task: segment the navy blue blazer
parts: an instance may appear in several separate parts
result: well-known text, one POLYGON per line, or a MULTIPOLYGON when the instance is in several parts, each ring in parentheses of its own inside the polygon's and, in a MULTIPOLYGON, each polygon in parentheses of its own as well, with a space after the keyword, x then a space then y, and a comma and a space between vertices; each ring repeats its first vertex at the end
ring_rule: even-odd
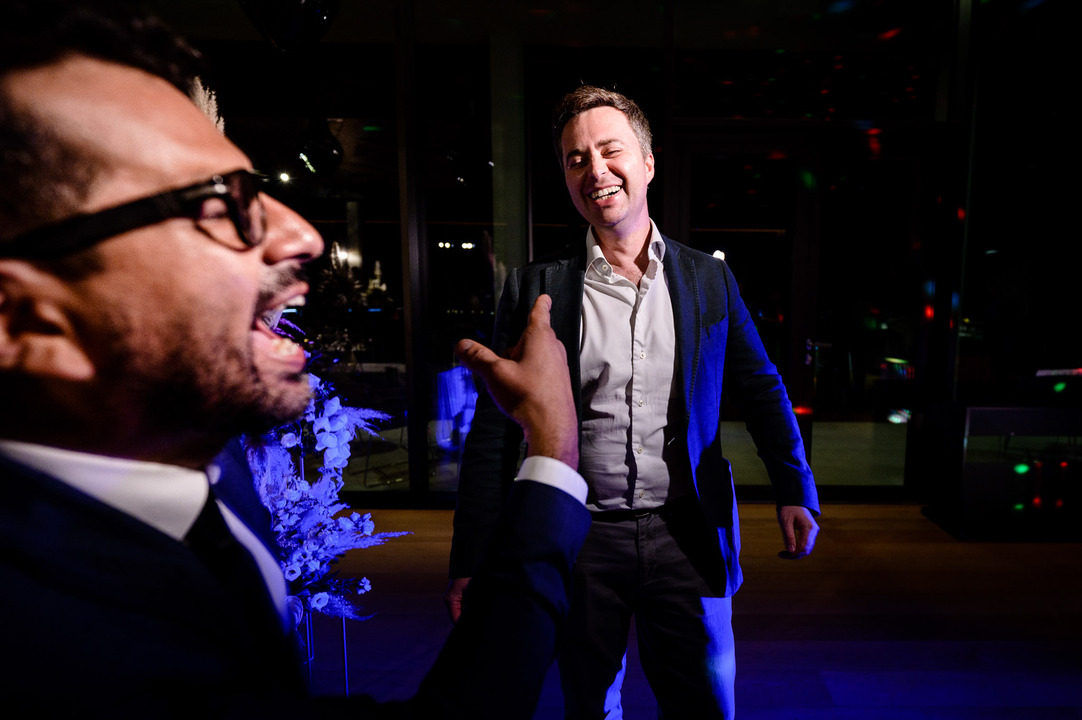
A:
MULTIPOLYGON (((342 709, 354 718, 531 718, 567 612, 573 562, 591 521, 583 505, 562 491, 535 482, 519 482, 513 491, 493 547, 470 590, 470 604, 414 699, 378 704, 367 698, 310 698, 294 646, 280 627, 260 622, 275 610, 241 606, 184 544, 54 478, 0 457, 0 610, 5 666, 0 675, 0 696, 14 705, 22 697, 43 716, 77 715, 86 718, 304 718, 342 709)), ((240 483, 218 496, 227 504, 255 491, 240 483)), ((255 517, 240 508, 238 517, 255 517)))
MULTIPOLYGON (((740 584, 738 518, 730 465, 723 456, 720 433, 722 387, 744 405, 747 425, 768 472, 778 505, 796 505, 819 511, 814 479, 804 453, 797 422, 781 378, 766 353, 731 272, 723 261, 665 238, 664 271, 673 306, 677 362, 675 384, 680 390, 681 426, 678 434, 685 438, 687 467, 705 516, 717 527, 719 547, 726 567, 726 594, 734 593, 740 584)), ((517 467, 522 432, 502 415, 483 390, 463 454, 450 567, 451 577, 471 577, 517 467)), ((509 273, 497 313, 493 349, 500 353, 517 342, 536 297, 547 292, 552 298, 551 323, 566 349, 578 414, 582 416, 579 359, 580 327, 585 268, 584 242, 576 255, 549 262, 536 262, 509 273)))

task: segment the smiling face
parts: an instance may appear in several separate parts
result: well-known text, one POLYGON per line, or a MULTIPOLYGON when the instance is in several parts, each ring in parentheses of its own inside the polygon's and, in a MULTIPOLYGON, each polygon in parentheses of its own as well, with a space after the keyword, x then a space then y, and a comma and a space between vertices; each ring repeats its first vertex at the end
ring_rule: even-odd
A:
MULTIPOLYGON (((110 238, 94 248, 95 268, 76 280, 39 283, 39 297, 48 301, 73 350, 63 357, 83 357, 84 365, 37 364, 22 369, 36 379, 61 379, 63 414, 109 425, 118 448, 102 447, 103 439, 87 443, 97 452, 196 465, 221 442, 240 432, 260 430, 301 413, 310 398, 302 348, 272 333, 265 320, 284 305, 299 302, 307 290, 298 270, 322 251, 322 240, 312 226, 279 202, 262 195, 267 224, 265 240, 254 249, 243 246, 231 221, 207 205, 205 219, 173 218, 110 238)), ((161 79, 125 66, 74 56, 56 64, 17 73, 5 79, 5 89, 16 106, 53 130, 101 168, 80 211, 90 212, 250 166, 247 156, 225 139, 185 96, 161 79)), ((83 421, 84 439, 95 434, 83 421)))
POLYGON ((637 235, 650 225, 647 201, 648 186, 654 175, 654 159, 652 153, 644 156, 637 137, 624 114, 611 106, 600 106, 583 112, 569 121, 562 131, 560 144, 566 186, 576 208, 595 230, 600 240, 608 238, 629 238, 637 235))

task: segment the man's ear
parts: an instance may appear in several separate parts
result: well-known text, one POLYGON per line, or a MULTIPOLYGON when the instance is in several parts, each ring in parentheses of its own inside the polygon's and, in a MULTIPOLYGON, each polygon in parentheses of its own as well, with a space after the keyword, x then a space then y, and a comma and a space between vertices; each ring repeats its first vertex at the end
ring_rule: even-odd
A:
POLYGON ((63 281, 25 261, 0 258, 0 373, 70 381, 83 381, 94 377, 95 369, 83 348, 67 308, 72 307, 70 290, 63 281))

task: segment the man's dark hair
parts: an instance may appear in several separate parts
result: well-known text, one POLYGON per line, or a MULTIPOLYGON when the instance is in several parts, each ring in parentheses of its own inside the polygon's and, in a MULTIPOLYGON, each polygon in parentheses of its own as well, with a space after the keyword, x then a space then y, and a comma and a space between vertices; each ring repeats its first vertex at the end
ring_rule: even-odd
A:
MULTIPOLYGON (((190 94, 200 65, 200 56, 158 20, 146 14, 133 3, 120 0, 4 0, 0 6, 0 83, 16 71, 43 66, 75 53, 134 67, 165 79, 186 94, 190 94)), ((3 241, 20 233, 70 215, 86 197, 88 187, 100 169, 32 116, 32 111, 19 110, 0 89, 0 257, 3 253, 3 241)))
POLYGON ((562 168, 563 160, 561 148, 561 138, 564 128, 572 119, 588 110, 598 107, 613 107, 625 115, 638 140, 644 158, 652 152, 652 136, 649 123, 641 108, 632 100, 621 93, 590 85, 584 85, 566 95, 557 105, 553 113, 552 134, 556 154, 562 168))

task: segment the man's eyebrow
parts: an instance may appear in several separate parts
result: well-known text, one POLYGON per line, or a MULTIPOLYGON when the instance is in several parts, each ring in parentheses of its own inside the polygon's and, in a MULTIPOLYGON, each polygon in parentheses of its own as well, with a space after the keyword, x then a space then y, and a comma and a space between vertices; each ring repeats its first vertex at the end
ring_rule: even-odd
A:
MULTIPOLYGON (((597 143, 597 147, 604 148, 614 144, 623 144, 623 140, 619 138, 610 138, 601 140, 597 143)), ((574 148, 567 151, 565 155, 565 161, 576 155, 582 155, 586 151, 578 148, 574 148)))

